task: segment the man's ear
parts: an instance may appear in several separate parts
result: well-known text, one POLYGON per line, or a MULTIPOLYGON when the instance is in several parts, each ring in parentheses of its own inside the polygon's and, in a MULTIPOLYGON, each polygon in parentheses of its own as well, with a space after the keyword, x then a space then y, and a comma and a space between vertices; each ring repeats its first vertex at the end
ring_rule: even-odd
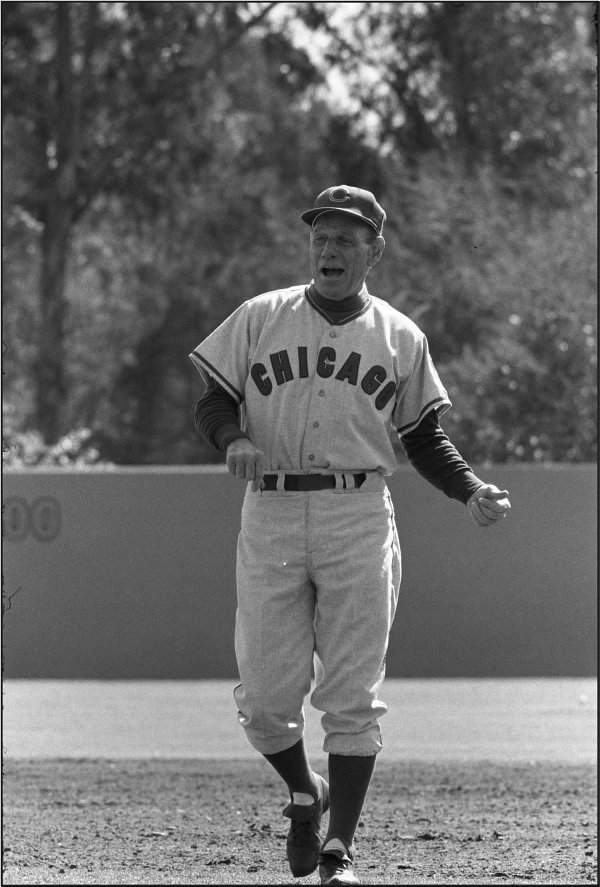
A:
POLYGON ((383 252, 385 248, 385 241, 382 235, 378 235, 371 245, 371 254, 369 260, 369 265, 372 267, 378 263, 382 256, 383 252))

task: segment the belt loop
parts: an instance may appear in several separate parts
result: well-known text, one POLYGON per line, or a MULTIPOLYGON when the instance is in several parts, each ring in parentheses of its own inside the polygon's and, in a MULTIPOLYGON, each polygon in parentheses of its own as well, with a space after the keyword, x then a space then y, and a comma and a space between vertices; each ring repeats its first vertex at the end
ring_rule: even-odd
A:
POLYGON ((335 491, 347 488, 346 487, 346 483, 345 476, 343 472, 337 471, 333 472, 335 479, 335 491))
POLYGON ((285 490, 285 472, 280 470, 277 473, 276 489, 278 492, 285 490))
POLYGON ((345 484, 348 489, 355 490, 359 489, 354 472, 349 472, 344 475, 345 484))

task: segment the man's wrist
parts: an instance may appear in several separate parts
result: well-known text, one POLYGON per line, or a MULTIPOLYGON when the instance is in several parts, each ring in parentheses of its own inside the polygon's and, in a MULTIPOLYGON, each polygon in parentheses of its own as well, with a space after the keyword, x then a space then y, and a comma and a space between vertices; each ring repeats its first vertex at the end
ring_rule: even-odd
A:
POLYGON ((214 435, 214 441, 217 449, 224 453, 225 453, 229 445, 235 440, 241 438, 249 439, 247 434, 246 434, 237 426, 232 423, 222 425, 214 435))

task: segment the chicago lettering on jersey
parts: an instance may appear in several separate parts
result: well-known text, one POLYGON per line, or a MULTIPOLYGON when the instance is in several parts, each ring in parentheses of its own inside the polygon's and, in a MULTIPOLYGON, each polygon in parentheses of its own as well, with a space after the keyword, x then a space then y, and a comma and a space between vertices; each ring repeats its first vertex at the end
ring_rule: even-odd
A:
MULTIPOLYGON (((340 382, 359 387, 368 395, 375 395, 375 407, 381 411, 395 395, 396 389, 394 381, 389 381, 384 385, 387 375, 385 368, 379 365, 374 365, 361 375, 360 368, 362 357, 358 352, 352 351, 343 362, 338 361, 338 356, 335 349, 329 346, 321 347, 318 353, 315 370, 318 377, 325 378, 333 377, 340 382)), ((299 346, 292 362, 288 348, 269 354, 269 367, 259 361, 252 365, 250 374, 259 392, 265 396, 270 395, 274 388, 274 383, 279 386, 298 378, 309 378, 310 374, 308 363, 307 347, 299 346)))

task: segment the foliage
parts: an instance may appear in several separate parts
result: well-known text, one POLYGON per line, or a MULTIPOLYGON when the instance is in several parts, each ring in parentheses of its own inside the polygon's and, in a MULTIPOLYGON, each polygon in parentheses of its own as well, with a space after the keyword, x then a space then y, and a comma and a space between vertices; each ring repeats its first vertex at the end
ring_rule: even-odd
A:
POLYGON ((403 238, 401 254, 391 259, 408 270, 402 285, 389 300, 419 323, 427 335, 434 360, 455 407, 443 419, 444 428, 466 458, 473 461, 594 461, 596 454, 597 339, 594 256, 596 248, 595 201, 590 197, 579 205, 551 211, 521 207, 499 190, 494 176, 486 171, 467 184, 446 168, 422 174, 417 190, 422 199, 411 211, 411 224, 403 238))
POLYGON ((316 4, 331 36, 326 59, 346 78, 354 105, 355 127, 378 145, 388 157, 401 152, 409 162, 418 164, 423 154, 439 149, 458 158, 467 172, 491 163, 503 177, 505 188, 518 189, 520 198, 564 201, 568 180, 594 182, 589 150, 595 139, 595 45, 591 26, 595 8, 585 3, 473 3, 358 3, 343 29, 338 26, 341 4, 316 4))
POLYGON ((473 461, 591 460, 596 454, 595 104, 591 4, 83 3, 3 3, 4 76, 4 389, 11 417, 10 440, 23 433, 19 451, 79 452, 68 429, 90 429, 80 449, 91 444, 115 464, 190 463, 219 459, 196 435, 191 414, 202 385, 186 354, 235 307, 258 292, 307 280, 306 230, 297 216, 331 182, 352 182, 375 191, 388 212, 386 256, 369 278, 371 290, 417 320, 428 336, 434 359, 454 403, 443 424, 466 458, 473 461))
POLYGON ((53 467, 87 469, 109 468, 115 467, 101 456, 99 451, 94 445, 90 428, 78 428, 61 437, 55 444, 48 445, 37 430, 19 431, 14 426, 10 408, 5 408, 3 417, 4 427, 2 450, 3 468, 44 468, 53 467))

